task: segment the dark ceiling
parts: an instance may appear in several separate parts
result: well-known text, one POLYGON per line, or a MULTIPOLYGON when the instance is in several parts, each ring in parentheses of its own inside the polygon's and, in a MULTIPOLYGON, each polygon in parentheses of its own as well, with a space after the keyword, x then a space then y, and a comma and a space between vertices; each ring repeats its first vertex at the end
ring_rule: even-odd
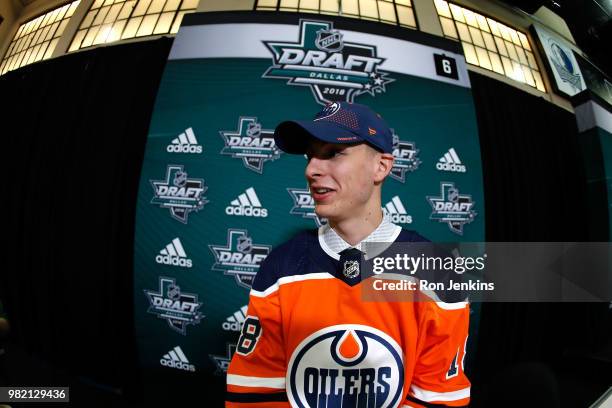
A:
POLYGON ((563 18, 566 22, 580 49, 586 53, 590 60, 610 77, 612 77, 611 49, 612 31, 612 0, 544 0, 540 1, 526 0, 502 0, 502 2, 531 14, 535 13, 541 6, 545 6, 563 18))

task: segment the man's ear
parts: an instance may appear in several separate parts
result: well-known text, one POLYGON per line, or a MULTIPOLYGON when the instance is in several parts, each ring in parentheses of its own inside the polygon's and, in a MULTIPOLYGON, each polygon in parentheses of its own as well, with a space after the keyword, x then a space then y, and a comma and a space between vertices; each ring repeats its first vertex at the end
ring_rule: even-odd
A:
POLYGON ((374 177, 374 182, 378 183, 382 182, 387 176, 393 168, 394 160, 394 156, 390 153, 381 153, 377 152, 376 159, 376 167, 374 177))

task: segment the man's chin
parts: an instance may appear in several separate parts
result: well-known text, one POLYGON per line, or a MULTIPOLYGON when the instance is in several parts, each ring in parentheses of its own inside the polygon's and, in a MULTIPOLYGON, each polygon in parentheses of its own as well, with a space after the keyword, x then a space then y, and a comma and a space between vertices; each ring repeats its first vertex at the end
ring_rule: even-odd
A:
POLYGON ((328 206, 323 205, 319 204, 315 204, 315 212, 318 218, 321 219, 326 219, 328 223, 331 221, 338 219, 339 215, 336 211, 328 206))
POLYGON ((324 205, 319 204, 315 204, 315 211, 316 215, 320 218, 324 218, 329 220, 330 217, 334 217, 333 211, 332 211, 324 205))

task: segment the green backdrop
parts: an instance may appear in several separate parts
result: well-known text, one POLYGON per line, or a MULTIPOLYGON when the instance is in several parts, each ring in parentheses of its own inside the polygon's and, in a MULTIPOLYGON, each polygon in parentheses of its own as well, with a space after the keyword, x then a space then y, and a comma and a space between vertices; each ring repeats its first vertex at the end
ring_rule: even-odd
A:
MULTIPOLYGON (((464 59, 456 43, 408 29, 327 16, 251 12, 194 14, 186 18, 173 46, 158 94, 149 132, 138 197, 134 268, 136 333, 141 364, 148 377, 175 384, 195 384, 187 378, 200 378, 223 392, 224 375, 246 311, 250 283, 266 253, 301 229, 317 227, 320 221, 314 215, 304 176, 305 158, 281 153, 273 144, 272 131, 284 119, 310 119, 326 101, 346 100, 367 104, 383 116, 397 135, 394 176, 384 183, 383 206, 396 223, 436 241, 484 241, 484 209, 480 155, 474 108, 464 59)), ((472 315, 472 339, 478 318, 472 315)))

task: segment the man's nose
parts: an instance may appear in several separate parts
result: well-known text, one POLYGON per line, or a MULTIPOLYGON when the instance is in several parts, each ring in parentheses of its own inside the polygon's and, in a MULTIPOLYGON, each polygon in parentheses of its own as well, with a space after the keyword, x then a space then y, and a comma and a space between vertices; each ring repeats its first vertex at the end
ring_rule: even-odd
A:
POLYGON ((307 179, 313 179, 321 176, 324 174, 325 160, 312 156, 314 157, 311 157, 305 170, 305 175, 307 179))

